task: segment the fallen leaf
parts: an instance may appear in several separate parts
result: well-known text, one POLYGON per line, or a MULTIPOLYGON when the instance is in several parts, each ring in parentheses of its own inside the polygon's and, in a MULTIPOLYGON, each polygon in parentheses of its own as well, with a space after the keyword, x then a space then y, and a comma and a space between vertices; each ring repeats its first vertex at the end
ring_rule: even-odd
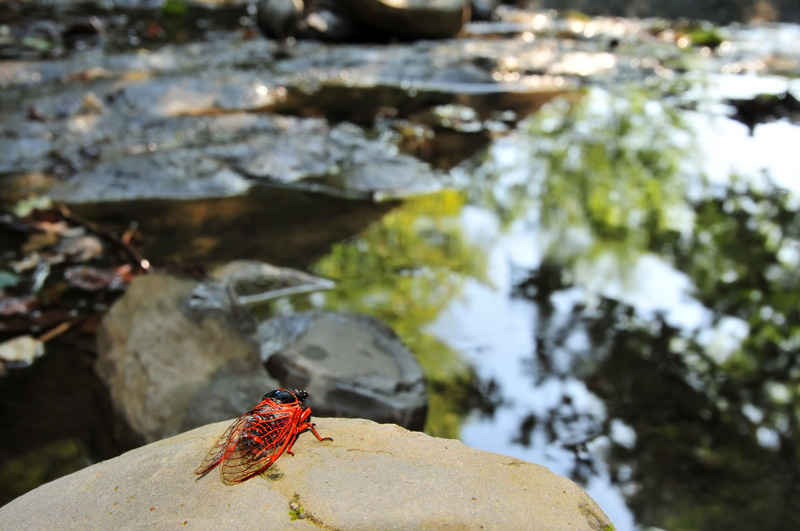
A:
POLYGON ((0 270, 0 289, 2 289, 16 285, 20 280, 20 276, 9 271, 0 270))
POLYGON ((104 250, 101 240, 96 235, 83 235, 85 236, 63 238, 59 241, 55 251, 74 262, 85 262, 97 258, 101 258, 104 250))
POLYGON ((39 306, 39 302, 38 298, 32 295, 22 297, 6 297, 0 298, 0 315, 4 316, 21 315, 28 315, 39 306))
POLYGON ((44 232, 31 234, 28 238, 27 242, 23 245, 22 250, 26 255, 35 252, 51 247, 58 242, 59 239, 57 233, 50 231, 52 232, 44 232))
POLYGON ((23 335, 4 342, 0 344, 0 359, 4 362, 4 365, 23 367, 31 365, 36 358, 44 354, 44 347, 43 343, 29 335, 23 335))
POLYGON ((98 291, 104 289, 119 289, 126 281, 114 270, 101 269, 89 266, 73 266, 65 270, 64 277, 72 286, 89 291, 98 291))

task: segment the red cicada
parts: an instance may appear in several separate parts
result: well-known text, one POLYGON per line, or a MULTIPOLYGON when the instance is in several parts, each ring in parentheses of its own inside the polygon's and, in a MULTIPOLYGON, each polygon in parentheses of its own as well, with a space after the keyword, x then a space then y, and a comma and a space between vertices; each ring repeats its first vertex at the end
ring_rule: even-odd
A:
POLYGON ((303 390, 279 389, 265 395, 262 400, 256 407, 233 422, 213 446, 195 473, 202 476, 220 464, 222 482, 228 486, 245 481, 263 472, 284 452, 293 455, 291 449, 299 434, 309 428, 319 441, 333 440, 329 437, 322 438, 310 421, 311 409, 304 403, 309 394, 303 390))

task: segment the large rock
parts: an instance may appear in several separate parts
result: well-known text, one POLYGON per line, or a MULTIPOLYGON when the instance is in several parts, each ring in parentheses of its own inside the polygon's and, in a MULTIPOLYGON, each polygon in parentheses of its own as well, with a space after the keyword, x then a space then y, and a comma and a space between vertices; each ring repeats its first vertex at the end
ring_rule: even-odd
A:
POLYGON ((261 346, 261 354, 271 375, 288 387, 304 389, 314 398, 315 410, 326 416, 367 418, 381 422, 392 422, 411 429, 422 430, 427 410, 427 397, 424 376, 415 358, 391 329, 383 323, 366 315, 314 311, 273 318, 260 324, 257 333, 261 346))
POLYGON ((238 415, 253 408, 266 392, 283 386, 308 390, 317 412, 324 415, 369 418, 374 420, 397 423, 412 429, 422 429, 428 405, 424 377, 414 357, 386 324, 364 315, 312 312, 274 318, 259 324, 247 307, 268 300, 271 296, 330 288, 333 283, 298 271, 252 261, 234 261, 215 271, 204 283, 157 273, 137 278, 106 315, 99 330, 97 372, 109 389, 116 412, 142 441, 151 442, 205 424, 238 415))
POLYGON ((209 278, 199 283, 185 300, 184 307, 192 314, 219 313, 222 317, 233 321, 234 326, 243 331, 255 332, 255 318, 244 308, 255 308, 262 304, 281 297, 330 289, 335 286, 334 282, 295 269, 279 267, 255 260, 234 260, 215 269, 209 274, 209 278))
MULTIPOLYGON (((73 152, 92 139, 87 135, 70 131, 71 146, 64 139, 52 138, 51 148, 71 160, 75 173, 53 184, 48 193, 53 199, 73 204, 161 199, 195 199, 238 196, 247 193, 253 185, 280 186, 329 194, 333 196, 381 201, 439 191, 443 175, 416 158, 399 152, 395 146, 380 139, 373 138, 361 127, 344 123, 331 126, 321 119, 265 116, 255 118, 233 113, 222 117, 181 117, 159 120, 139 118, 121 123, 105 117, 97 119, 98 136, 127 136, 119 142, 127 152, 120 154, 122 146, 105 146, 98 159, 86 161, 73 152), (161 138, 161 149, 150 150, 136 144, 147 140, 147 126, 162 129, 152 134, 152 146, 161 138), (169 129, 178 140, 171 142, 163 139, 164 129, 169 129), (201 135, 197 130, 212 131, 201 135)), ((1 145, 14 154, 14 164, 35 168, 41 164, 38 148, 32 149, 28 155, 23 155, 25 142, 3 141, 1 145)), ((136 96, 136 87, 126 93, 130 99, 136 96)), ((152 98, 150 94, 140 94, 141 99, 152 98)))
POLYGON ((432 39, 453 37, 460 32, 465 22, 469 20, 470 0, 345 0, 351 13, 358 21, 368 26, 405 38, 432 39))
POLYGON ((259 358, 257 345, 222 313, 190 314, 180 311, 181 302, 197 287, 197 282, 159 274, 138 277, 106 315, 98 334, 98 352, 97 371, 108 387, 114 406, 134 432, 148 443, 211 422, 237 415, 252 408, 264 393, 281 385, 269 376, 259 358))
POLYGON ((364 420, 340 419, 316 419, 320 434, 333 437, 333 442, 319 442, 309 434, 302 434, 294 448, 294 456, 283 455, 270 469, 269 476, 259 476, 235 487, 224 486, 214 472, 196 480, 193 472, 218 436, 224 431, 229 421, 203 427, 138 449, 44 485, 0 508, 0 521, 5 529, 172 529, 184 527, 195 529, 468 529, 519 529, 593 531, 614 529, 599 506, 580 487, 540 466, 501 455, 470 449, 458 441, 439 439, 390 425, 380 425, 364 420))

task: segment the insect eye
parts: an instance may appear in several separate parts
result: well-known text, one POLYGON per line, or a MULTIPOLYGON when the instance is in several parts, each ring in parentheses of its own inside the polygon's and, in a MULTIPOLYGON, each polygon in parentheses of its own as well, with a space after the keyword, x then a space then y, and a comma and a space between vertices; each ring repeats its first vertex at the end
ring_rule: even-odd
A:
POLYGON ((263 399, 271 399, 279 403, 286 404, 298 401, 297 400, 297 397, 291 392, 285 389, 280 389, 271 392, 265 395, 263 399))

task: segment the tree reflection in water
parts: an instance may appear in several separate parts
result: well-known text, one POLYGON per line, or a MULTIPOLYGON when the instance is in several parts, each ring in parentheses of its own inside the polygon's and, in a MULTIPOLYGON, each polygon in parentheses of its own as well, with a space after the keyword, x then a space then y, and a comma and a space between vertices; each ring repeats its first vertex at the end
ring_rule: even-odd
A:
POLYGON ((685 159, 694 155, 674 111, 638 101, 635 94, 625 101, 615 100, 599 115, 593 101, 555 116, 542 115, 533 122, 529 156, 532 160, 527 178, 511 179, 516 194, 502 188, 508 168, 499 167, 491 187, 481 190, 476 201, 498 208, 509 225, 522 219, 539 230, 539 241, 545 243, 541 261, 516 285, 514 295, 536 306, 532 354, 521 362, 536 390, 555 380, 565 382, 548 395, 548 406, 523 416, 512 442, 524 446, 544 442, 573 452, 571 478, 586 486, 602 469, 620 490, 638 525, 674 529, 795 528, 800 519, 788 504, 800 494, 800 466, 797 459, 800 326, 798 272, 800 237, 795 197, 773 186, 763 186, 757 191, 734 178, 723 194, 706 192, 690 201, 687 189, 703 184, 686 171, 685 159), (641 311, 641 304, 627 302, 623 289, 643 257, 655 256, 686 276, 702 317, 690 327, 666 310, 641 311), (602 411, 576 404, 568 379, 580 380, 588 393, 602 402, 602 411), (554 307, 554 298, 577 289, 585 294, 566 306, 554 307), (614 436, 621 427, 629 437, 614 436), (514 201, 496 200, 504 194, 514 201))
POLYGON ((787 529, 800 523, 788 504, 800 495, 797 451, 800 329, 798 276, 800 269, 800 228, 796 220, 798 199, 775 187, 753 188, 732 176, 727 187, 711 189, 702 178, 696 141, 676 108, 634 89, 619 96, 594 88, 580 103, 553 102, 510 138, 497 140, 483 157, 460 169, 461 190, 407 202, 356 238, 343 242, 317 264, 316 273, 338 280, 339 288, 320 296, 316 306, 374 314, 391 324, 420 360, 428 377, 432 411, 425 430, 434 435, 458 437, 477 447, 540 462, 582 484, 621 528, 654 526, 667 529, 787 529))

